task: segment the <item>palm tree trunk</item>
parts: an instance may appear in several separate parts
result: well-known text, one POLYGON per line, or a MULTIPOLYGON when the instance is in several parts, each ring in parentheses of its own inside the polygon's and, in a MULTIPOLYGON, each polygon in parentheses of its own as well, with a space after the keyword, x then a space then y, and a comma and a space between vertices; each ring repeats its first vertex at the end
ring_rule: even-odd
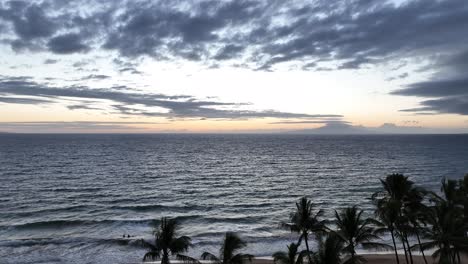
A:
POLYGON ((397 250, 395 239, 393 231, 389 231, 391 232, 391 235, 394 247, 395 255, 397 264, 400 264, 398 255, 397 250))
POLYGON ((428 264, 424 251, 422 248, 422 246, 419 234, 416 230, 416 234, 418 241, 419 247, 423 257, 425 264, 428 264))
POLYGON ((405 241, 402 235, 401 240, 403 247, 405 256, 406 264, 409 264, 408 254, 407 251, 405 241))
POLYGON ((161 260, 161 264, 170 264, 169 255, 167 251, 165 250, 163 250, 163 255, 161 260))
POLYGON ((354 241, 350 241, 351 251, 351 262, 349 263, 354 264, 355 262, 355 260, 354 260, 356 252, 355 251, 355 246, 353 242, 354 241))
POLYGON ((407 245, 409 257, 410 259, 410 263, 413 264, 414 264, 412 254, 410 245, 408 239, 406 232, 404 235, 405 236, 405 240, 407 245))
POLYGON ((307 232, 304 232, 303 234, 306 247, 308 258, 309 264, 312 264, 312 259, 310 253, 308 242, 308 236, 307 232))

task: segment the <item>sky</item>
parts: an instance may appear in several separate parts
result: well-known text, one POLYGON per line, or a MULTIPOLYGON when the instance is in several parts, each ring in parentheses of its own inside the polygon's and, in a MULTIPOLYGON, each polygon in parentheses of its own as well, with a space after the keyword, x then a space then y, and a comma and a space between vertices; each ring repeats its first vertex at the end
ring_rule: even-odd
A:
POLYGON ((447 133, 468 133, 468 0, 394 0, 298 1, 294 0, 222 1, 77 0, 11 1, 0 0, 0 132, 59 133, 251 132, 283 132, 324 127, 357 127, 447 133))

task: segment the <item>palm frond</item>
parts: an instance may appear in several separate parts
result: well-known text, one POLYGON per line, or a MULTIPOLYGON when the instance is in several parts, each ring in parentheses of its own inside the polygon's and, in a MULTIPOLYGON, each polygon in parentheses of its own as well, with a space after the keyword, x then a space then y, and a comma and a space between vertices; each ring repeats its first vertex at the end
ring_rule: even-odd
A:
POLYGON ((146 241, 147 240, 142 239, 138 239, 137 241, 136 239, 136 244, 142 246, 142 247, 150 249, 152 251, 156 251, 159 249, 156 246, 151 243, 146 241))
POLYGON ((172 240, 169 246, 170 251, 174 254, 185 252, 189 249, 188 248, 192 246, 190 237, 185 236, 183 236, 172 240))
POLYGON ((220 259, 213 254, 208 252, 203 252, 201 256, 202 261, 203 260, 207 260, 210 261, 214 263, 220 263, 220 259))
POLYGON ((356 264, 367 263, 367 261, 364 257, 356 255, 354 257, 350 257, 343 262, 343 264, 356 264))
POLYGON ((278 251, 279 252, 275 252, 272 256, 275 263, 286 264, 295 264, 290 262, 290 259, 287 253, 286 252, 278 251))
POLYGON ((160 256, 158 252, 151 251, 149 253, 148 251, 145 255, 144 254, 143 261, 154 261, 160 258, 160 256))
POLYGON ((393 246, 384 243, 372 242, 364 242, 360 245, 365 249, 371 249, 388 250, 392 250, 394 249, 393 246))
POLYGON ((200 264, 200 261, 192 257, 184 255, 178 254, 176 255, 176 259, 181 261, 186 264, 200 264))
POLYGON ((246 262, 246 261, 251 262, 254 257, 253 255, 247 254, 237 254, 230 258, 229 262, 232 264, 242 264, 246 262))

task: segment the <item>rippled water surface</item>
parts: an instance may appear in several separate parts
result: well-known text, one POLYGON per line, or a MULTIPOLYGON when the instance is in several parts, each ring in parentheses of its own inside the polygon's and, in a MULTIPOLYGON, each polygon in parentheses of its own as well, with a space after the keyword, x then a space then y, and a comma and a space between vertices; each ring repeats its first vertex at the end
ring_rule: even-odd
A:
POLYGON ((390 173, 404 173, 419 184, 436 191, 442 177, 462 177, 468 170, 468 135, 353 136, 246 135, 0 135, 0 263, 126 263, 139 261, 145 252, 133 242, 139 238, 150 238, 152 220, 163 216, 178 217, 182 225, 181 234, 191 236, 195 246, 189 253, 193 256, 199 256, 200 252, 208 250, 216 253, 224 231, 236 231, 250 243, 245 252, 268 256, 296 238, 279 227, 293 209, 295 200, 305 195, 329 213, 348 205, 357 204, 370 211, 371 207, 369 197, 379 186, 379 179, 390 173), (122 234, 129 234, 135 237, 123 239, 122 234))

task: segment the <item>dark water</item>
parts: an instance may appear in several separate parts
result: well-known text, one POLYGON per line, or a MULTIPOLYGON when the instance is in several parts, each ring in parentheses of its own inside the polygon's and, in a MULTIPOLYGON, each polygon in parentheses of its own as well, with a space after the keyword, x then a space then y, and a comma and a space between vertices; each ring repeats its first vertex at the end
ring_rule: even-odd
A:
POLYGON ((246 252, 258 255, 269 255, 275 251, 284 249, 286 244, 296 238, 280 228, 278 224, 287 219, 297 198, 307 195, 319 206, 329 212, 355 203, 366 209, 371 209, 369 197, 379 186, 379 179, 390 173, 404 173, 419 184, 430 189, 438 189, 441 177, 462 177, 468 170, 468 135, 386 136, 311 136, 289 135, 0 135, 0 263, 126 263, 139 261, 145 252, 134 243, 122 238, 122 234, 131 234, 138 238, 151 238, 151 220, 165 216, 178 217, 182 224, 181 234, 192 236, 195 246, 189 254, 196 256, 207 250, 216 252, 224 231, 236 231, 250 243, 246 252))

